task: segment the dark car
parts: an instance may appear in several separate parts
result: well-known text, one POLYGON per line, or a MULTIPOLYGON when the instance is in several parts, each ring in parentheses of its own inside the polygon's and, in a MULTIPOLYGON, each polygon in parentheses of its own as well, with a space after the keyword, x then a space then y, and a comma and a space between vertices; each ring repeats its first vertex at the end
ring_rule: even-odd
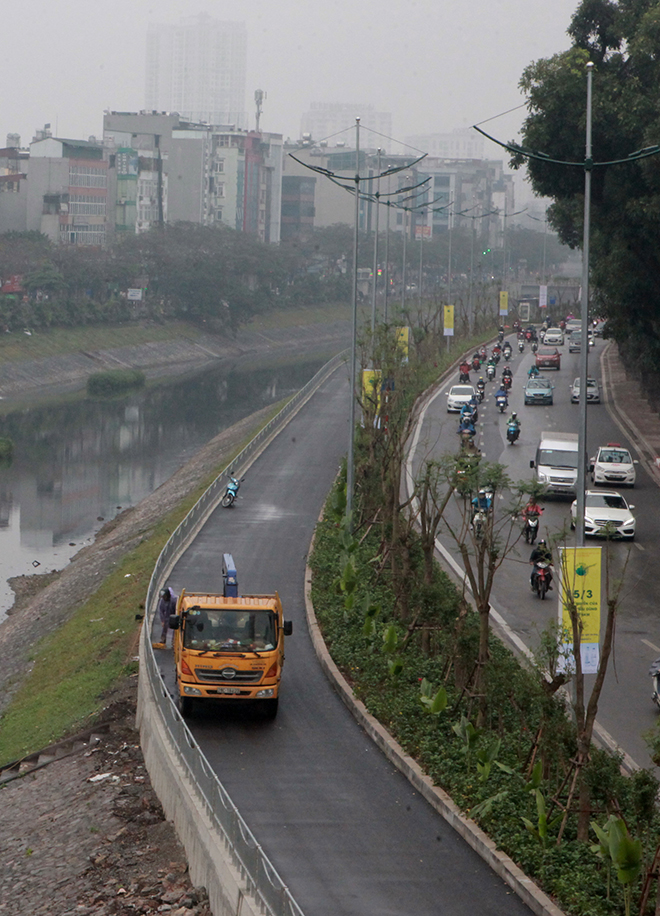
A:
POLYGON ((542 347, 536 352, 536 364, 537 368, 554 368, 558 370, 560 369, 561 357, 560 351, 555 347, 550 348, 542 347))
POLYGON ((547 378, 539 377, 532 377, 528 379, 524 389, 524 405, 539 404, 553 404, 553 394, 554 386, 547 378))

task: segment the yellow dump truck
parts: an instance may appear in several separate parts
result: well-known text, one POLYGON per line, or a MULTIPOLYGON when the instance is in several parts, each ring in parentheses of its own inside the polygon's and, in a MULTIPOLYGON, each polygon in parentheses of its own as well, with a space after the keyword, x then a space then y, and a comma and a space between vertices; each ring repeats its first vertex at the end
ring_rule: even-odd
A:
POLYGON ((194 702, 208 700, 235 702, 256 701, 268 717, 274 718, 277 713, 279 688, 284 660, 284 637, 292 634, 292 622, 284 620, 279 594, 249 595, 226 594, 237 589, 227 588, 225 576, 225 595, 181 592, 177 606, 177 614, 170 617, 170 628, 174 630, 173 648, 174 652, 179 709, 184 716, 190 714, 194 702))

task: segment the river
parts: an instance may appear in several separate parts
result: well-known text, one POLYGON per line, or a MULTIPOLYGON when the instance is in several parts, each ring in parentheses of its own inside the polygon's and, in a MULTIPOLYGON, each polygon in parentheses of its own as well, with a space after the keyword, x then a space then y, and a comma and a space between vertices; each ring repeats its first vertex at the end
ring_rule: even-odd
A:
POLYGON ((12 411, 10 406, 0 418, 0 436, 12 438, 15 453, 10 464, 0 467, 0 618, 11 606, 15 597, 6 580, 12 576, 61 570, 78 550, 92 541, 102 525, 123 510, 135 505, 157 488, 214 436, 249 414, 300 389, 326 360, 309 358, 281 366, 216 366, 112 400, 82 398, 12 411))

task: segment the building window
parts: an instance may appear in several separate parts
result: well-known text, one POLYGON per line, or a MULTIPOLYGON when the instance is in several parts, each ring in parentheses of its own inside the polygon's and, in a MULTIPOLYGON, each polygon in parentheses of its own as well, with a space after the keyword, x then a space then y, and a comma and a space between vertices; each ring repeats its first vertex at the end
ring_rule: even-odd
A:
POLYGON ((107 188, 107 170, 88 166, 70 165, 69 170, 69 185, 72 187, 86 187, 107 188))
POLYGON ((224 172, 224 170, 225 160, 223 159, 214 162, 214 171, 217 172, 224 172))

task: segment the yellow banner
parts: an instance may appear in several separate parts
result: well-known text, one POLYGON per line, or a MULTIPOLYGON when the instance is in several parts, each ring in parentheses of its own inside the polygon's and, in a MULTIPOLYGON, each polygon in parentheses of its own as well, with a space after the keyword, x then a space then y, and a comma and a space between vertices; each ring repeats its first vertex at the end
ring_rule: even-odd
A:
POLYGON ((509 294, 505 291, 501 291, 499 294, 499 312, 500 316, 508 316, 508 300, 509 294))
POLYGON ((444 308, 444 336, 454 336, 454 305, 446 305, 444 308))
POLYGON ((407 360, 409 355, 409 335, 410 331, 409 327, 405 326, 396 328, 397 341, 397 345, 401 352, 404 360, 407 360))
POLYGON ((363 370, 362 375, 362 382, 363 402, 365 409, 369 411, 373 408, 375 415, 379 414, 381 403, 382 374, 381 370, 363 370))
POLYGON ((601 615, 601 547, 571 547, 560 549, 561 567, 561 616, 562 626, 572 638, 572 626, 568 609, 569 600, 574 603, 582 624, 581 643, 599 643, 601 615))

